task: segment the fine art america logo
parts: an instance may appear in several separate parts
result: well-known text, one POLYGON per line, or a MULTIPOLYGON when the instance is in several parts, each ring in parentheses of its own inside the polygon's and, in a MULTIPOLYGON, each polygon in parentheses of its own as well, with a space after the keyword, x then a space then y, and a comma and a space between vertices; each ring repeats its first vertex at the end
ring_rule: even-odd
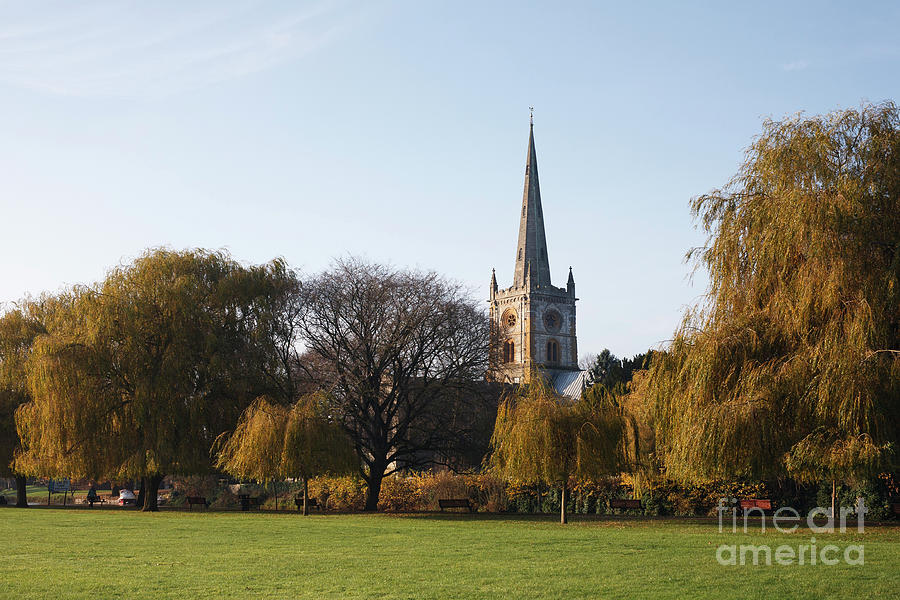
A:
MULTIPOLYGON (((852 544, 842 547, 834 544, 818 545, 814 534, 846 532, 848 516, 855 514, 857 532, 864 533, 864 517, 867 511, 863 499, 859 498, 855 507, 841 507, 839 513, 839 524, 836 530, 834 516, 831 510, 821 507, 814 508, 805 517, 811 536, 807 543, 801 543, 795 546, 783 544, 774 548, 767 544, 720 544, 716 551, 716 561, 723 566, 738 565, 813 565, 822 564, 832 566, 843 562, 848 565, 864 565, 864 544, 852 544), (825 517, 824 525, 817 524, 816 519, 825 517)), ((766 516, 761 508, 741 508, 742 514, 740 520, 737 499, 720 498, 717 509, 719 532, 724 533, 725 514, 730 513, 731 533, 738 533, 738 522, 742 521, 743 533, 748 533, 748 517, 758 516, 760 531, 764 534, 766 527, 766 516)), ((790 507, 780 507, 771 517, 774 528, 781 533, 793 533, 800 527, 801 517, 798 511, 790 507)))

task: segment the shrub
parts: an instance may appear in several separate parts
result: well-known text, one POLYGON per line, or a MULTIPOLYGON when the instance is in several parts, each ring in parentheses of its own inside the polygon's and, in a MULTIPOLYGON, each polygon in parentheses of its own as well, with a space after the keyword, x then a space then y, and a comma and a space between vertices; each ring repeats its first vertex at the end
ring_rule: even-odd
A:
POLYGON ((379 507, 383 510, 389 512, 407 512, 429 510, 433 503, 433 488, 431 484, 434 476, 412 474, 407 476, 396 475, 385 478, 382 483, 379 507))
POLYGON ((317 500, 325 509, 343 512, 359 511, 365 507, 365 494, 366 490, 364 481, 359 476, 321 476, 309 480, 309 495, 317 500))
MULTIPOLYGON (((641 509, 624 511, 610 508, 610 500, 618 498, 631 498, 637 496, 632 478, 624 476, 592 480, 571 480, 567 509, 573 513, 606 515, 627 514, 690 516, 715 516, 719 498, 771 498, 777 507, 789 505, 802 513, 816 506, 830 506, 830 483, 822 485, 817 499, 817 487, 806 488, 789 481, 778 483, 735 481, 717 481, 693 485, 681 484, 662 478, 649 482, 640 493, 641 509)), ((463 474, 442 471, 392 475, 383 480, 379 508, 388 512, 437 511, 439 498, 467 498, 478 512, 555 513, 559 511, 559 490, 554 488, 508 484, 489 473, 463 474)), ((309 493, 326 510, 342 512, 362 511, 365 506, 366 484, 359 476, 322 476, 309 480, 309 493)), ((890 517, 890 502, 900 494, 896 477, 885 473, 875 479, 839 488, 839 500, 842 506, 854 506, 858 497, 862 497, 869 508, 868 519, 881 520, 890 517)), ((186 495, 204 495, 216 507, 239 507, 239 499, 224 481, 213 476, 171 477, 172 488, 171 505, 181 505, 186 495)), ((293 497, 302 493, 302 482, 278 482, 278 509, 293 509, 293 497)), ((244 491, 259 498, 264 509, 275 509, 275 501, 272 483, 267 487, 244 483, 244 491)))
POLYGON ((206 498, 209 503, 214 503, 223 490, 219 478, 213 475, 206 475, 204 476, 196 475, 194 476, 174 476, 166 478, 171 485, 172 491, 170 495, 170 504, 176 506, 183 504, 186 496, 201 496, 206 498))

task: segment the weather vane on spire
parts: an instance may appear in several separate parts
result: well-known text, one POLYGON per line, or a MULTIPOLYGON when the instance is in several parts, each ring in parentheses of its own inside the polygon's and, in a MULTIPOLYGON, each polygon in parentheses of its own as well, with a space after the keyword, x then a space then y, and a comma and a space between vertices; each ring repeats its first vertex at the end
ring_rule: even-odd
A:
POLYGON ((529 106, 530 116, 530 124, 533 125, 533 112, 534 108, 533 106, 529 106))

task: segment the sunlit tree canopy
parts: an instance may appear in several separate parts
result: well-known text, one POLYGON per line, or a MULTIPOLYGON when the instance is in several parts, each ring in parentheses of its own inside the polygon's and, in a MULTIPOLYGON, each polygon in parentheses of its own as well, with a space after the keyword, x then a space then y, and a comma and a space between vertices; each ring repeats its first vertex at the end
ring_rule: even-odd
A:
POLYGON ((812 117, 798 116, 780 121, 766 120, 761 135, 753 142, 737 175, 725 186, 693 200, 693 213, 709 236, 707 244, 691 255, 710 275, 710 289, 705 302, 687 314, 670 347, 653 360, 649 389, 656 403, 657 442, 670 476, 698 479, 739 475, 764 476, 815 471, 828 478, 837 465, 848 475, 893 461, 900 416, 900 114, 893 103, 884 103, 812 117))
POLYGON ((532 383, 501 403, 492 440, 491 466, 509 481, 526 484, 557 484, 567 482, 569 477, 588 478, 617 473, 626 465, 624 447, 626 422, 609 395, 603 404, 582 400, 575 402, 558 396, 540 377, 534 377, 532 383))
POLYGON ((311 394, 300 399, 292 406, 282 406, 271 403, 264 398, 259 398, 245 411, 233 433, 223 437, 217 456, 217 467, 238 477, 262 482, 290 478, 308 479, 314 476, 328 473, 339 474, 355 471, 357 462, 351 443, 339 423, 328 415, 326 402, 322 394, 311 394))
POLYGON ((14 308, 0 315, 0 476, 6 477, 15 475, 17 480, 17 507, 27 507, 27 498, 25 492, 26 479, 24 475, 13 469, 14 453, 20 445, 15 422, 15 414, 19 407, 30 400, 26 382, 26 363, 31 352, 34 340, 43 333, 43 326, 40 319, 40 302, 25 302, 19 307, 14 308))
MULTIPOLYGON (((223 252, 179 251, 151 250, 133 262, 113 269, 103 281, 93 286, 76 288, 55 298, 47 320, 47 333, 37 338, 27 364, 27 382, 31 400, 18 410, 17 423, 22 445, 15 465, 25 473, 47 476, 151 478, 157 485, 163 473, 202 473, 211 469, 209 449, 218 434, 233 427, 239 415, 267 384, 261 379, 267 350, 265 323, 274 289, 293 277, 281 261, 253 267, 242 266, 223 252)), ((156 509, 154 489, 149 510, 156 509)))

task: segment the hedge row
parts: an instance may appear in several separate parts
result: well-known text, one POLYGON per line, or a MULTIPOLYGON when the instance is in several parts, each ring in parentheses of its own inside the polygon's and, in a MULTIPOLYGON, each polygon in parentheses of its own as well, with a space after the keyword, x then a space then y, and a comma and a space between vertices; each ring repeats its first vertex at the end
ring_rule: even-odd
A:
MULTIPOLYGON (((612 478, 607 480, 572 482, 567 508, 573 513, 609 515, 616 514, 694 516, 714 516, 720 498, 771 498, 777 506, 790 506, 803 513, 816 506, 830 506, 831 484, 804 488, 792 482, 716 482, 691 486, 660 480, 637 494, 628 478, 612 478), (628 511, 610 508, 610 500, 636 497, 641 500, 641 509, 628 511)), ((478 512, 550 513, 559 511, 560 489, 543 486, 519 486, 506 483, 488 474, 465 475, 439 472, 390 476, 382 484, 379 509, 389 512, 437 511, 440 498, 467 498, 478 512)), ((326 510, 342 512, 362 511, 365 503, 366 486, 361 478, 350 476, 337 477, 325 476, 310 480, 309 492, 326 510)), ((869 508, 869 519, 882 520, 890 517, 890 501, 898 495, 896 479, 887 475, 853 486, 839 486, 839 503, 843 506, 853 506, 861 496, 869 508)), ((236 507, 240 503, 233 487, 213 477, 172 478, 173 491, 169 505, 178 505, 186 495, 202 495, 208 498, 214 507, 236 507)), ((244 485, 244 492, 261 498, 264 509, 274 509, 277 490, 279 508, 293 508, 293 498, 303 490, 300 483, 281 482, 275 486, 244 485)))

